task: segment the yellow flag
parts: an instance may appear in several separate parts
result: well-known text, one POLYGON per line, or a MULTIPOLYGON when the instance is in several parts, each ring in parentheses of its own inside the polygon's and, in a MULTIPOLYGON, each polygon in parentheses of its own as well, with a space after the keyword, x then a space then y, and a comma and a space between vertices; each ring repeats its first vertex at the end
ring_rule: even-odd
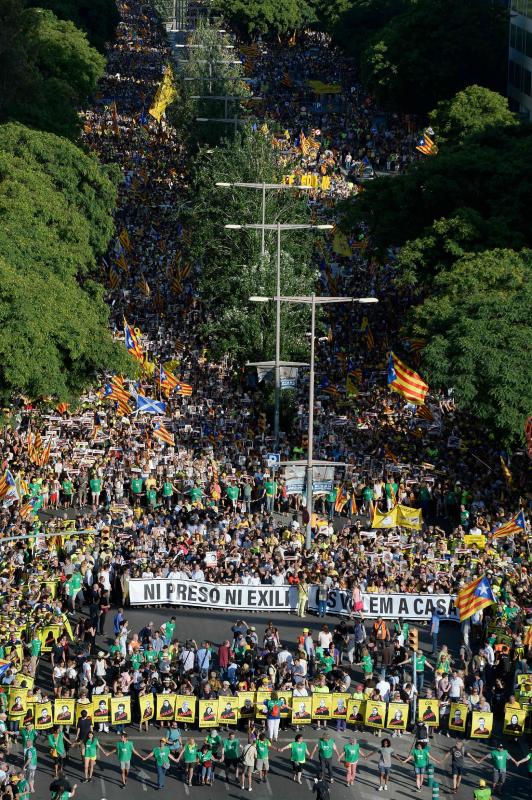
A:
POLYGON ((399 524, 397 521, 397 517, 398 505, 388 512, 382 513, 375 510, 372 522, 372 528, 392 528, 399 524))
POLYGON ((153 106, 149 109, 149 113, 159 122, 166 109, 169 105, 177 99, 177 92, 174 85, 173 75, 171 67, 168 67, 164 74, 163 79, 158 88, 153 102, 153 106))
POLYGON ((396 506, 397 514, 397 524, 410 529, 419 530, 422 526, 422 510, 401 505, 396 506))
POLYGON ((346 236, 340 230, 336 230, 334 234, 333 241, 333 249, 335 253, 342 256, 351 257, 353 253, 346 236))

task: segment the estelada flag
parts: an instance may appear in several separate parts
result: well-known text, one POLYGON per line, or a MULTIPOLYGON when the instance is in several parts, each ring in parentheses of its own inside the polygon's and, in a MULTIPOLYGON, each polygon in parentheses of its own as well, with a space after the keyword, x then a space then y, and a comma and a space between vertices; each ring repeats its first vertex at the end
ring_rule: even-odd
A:
POLYGON ((408 367, 392 352, 390 352, 388 363, 388 373, 387 377, 388 385, 391 389, 403 395, 409 402, 420 405, 424 404, 429 387, 417 373, 408 367))
POLYGON ((484 575, 469 584, 459 591, 455 604, 459 612, 461 622, 467 619, 477 612, 490 605, 496 603, 489 581, 484 575))
POLYGON ((526 523, 523 511, 521 511, 516 515, 507 523, 501 527, 493 534, 492 538, 496 539, 514 535, 520 533, 524 533, 526 530, 526 523))

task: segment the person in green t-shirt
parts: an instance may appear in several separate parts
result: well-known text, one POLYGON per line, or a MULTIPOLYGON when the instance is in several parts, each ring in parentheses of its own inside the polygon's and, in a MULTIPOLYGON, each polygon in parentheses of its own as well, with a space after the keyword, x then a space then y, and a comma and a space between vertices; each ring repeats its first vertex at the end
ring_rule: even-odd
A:
POLYGON ((226 495, 229 501, 230 506, 234 509, 236 509, 236 505, 240 494, 240 490, 238 486, 233 482, 233 483, 227 486, 225 492, 226 490, 226 495))
POLYGON ((294 741, 279 750, 279 753, 290 749, 290 758, 292 763, 293 777, 294 782, 302 783, 302 769, 307 757, 307 756, 311 755, 307 745, 303 740, 302 734, 297 734, 294 741))
POLYGON ((338 488, 333 488, 327 495, 326 499, 328 514, 328 519, 330 523, 334 517, 336 501, 338 493, 338 488))
POLYGON ((154 758, 156 765, 158 781, 158 790, 164 789, 166 773, 170 766, 169 760, 171 760, 178 764, 179 759, 177 759, 171 754, 170 749, 167 745, 167 740, 161 737, 159 746, 154 748, 147 756, 143 757, 143 762, 150 758, 154 758))
POLYGON ((362 670, 364 674, 365 681, 370 680, 373 675, 373 661, 369 653, 368 649, 364 647, 361 652, 361 661, 356 663, 355 662, 355 666, 362 666, 362 670))
POLYGON ((132 501, 134 504, 136 500, 139 499, 143 491, 143 479, 140 477, 133 477, 130 482, 130 488, 132 497, 132 501))
POLYGON ((100 744, 92 729, 89 733, 84 745, 84 774, 85 776, 82 782, 90 782, 92 779, 97 756, 99 750, 109 757, 109 755, 100 744))
POLYGON ((198 749, 196 744, 194 738, 189 738, 178 757, 178 762, 183 758, 185 766, 186 780, 188 786, 192 785, 192 781, 194 768, 198 759, 198 749))
POLYGON ((239 786, 239 766, 240 744, 233 731, 231 731, 226 739, 223 740, 223 759, 226 777, 226 782, 230 783, 230 772, 234 770, 237 783, 239 786))
POLYGON ((101 479, 94 475, 90 480, 89 484, 90 488, 93 508, 95 511, 99 505, 100 493, 101 493, 102 483, 101 479))
POLYGON ((161 631, 163 635, 163 640, 165 645, 169 646, 172 642, 174 635, 176 627, 176 617, 172 615, 171 619, 164 623, 161 627, 161 631))
POLYGON ((52 728, 52 732, 48 736, 48 743, 50 750, 50 752, 55 769, 55 777, 57 777, 63 766, 66 755, 65 739, 71 744, 70 740, 64 733, 60 725, 56 725, 52 728))
POLYGON ((67 477, 63 480, 62 484, 63 506, 66 508, 72 505, 73 489, 73 483, 71 479, 67 477))
POLYGON ((417 790, 420 791, 423 785, 425 774, 431 760, 438 764, 442 763, 433 756, 421 741, 418 741, 408 757, 403 759, 403 763, 414 762, 415 773, 417 790))
POLYGON ((171 480, 166 476, 163 482, 162 489, 163 500, 165 507, 169 510, 171 509, 172 505, 173 496, 175 488, 171 480))
MULTIPOLYGON (((30 795, 31 791, 29 782, 25 776, 24 772, 19 772, 14 774, 12 778, 12 783, 16 783, 16 796, 17 800, 30 800, 30 795)), ((6 795, 6 797, 11 795, 6 795)))
POLYGON ((24 749, 24 763, 25 775, 29 784, 30 791, 32 794, 35 790, 34 785, 35 775, 38 764, 38 757, 36 748, 33 741, 24 749))
POLYGON ((128 735, 126 733, 122 733, 120 739, 111 753, 116 752, 120 767, 121 774, 122 786, 126 786, 130 768, 132 754, 135 754, 137 757, 142 758, 141 754, 135 749, 133 742, 128 739, 128 735))
POLYGON ((277 482, 271 479, 269 479, 264 482, 264 486, 266 501, 266 508, 267 512, 273 512, 274 508, 274 503, 277 492, 278 487, 277 482))
POLYGON ((199 487, 193 486, 187 491, 190 497, 190 501, 193 505, 201 502, 203 495, 203 490, 199 487))
POLYGON ((267 777, 267 773, 269 770, 269 750, 271 746, 271 742, 263 731, 259 736, 255 743, 257 751, 256 771, 259 773, 259 782, 263 781, 266 782, 267 777))
MULTIPOLYGON (((530 783, 528 788, 532 789, 532 746, 531 744, 528 754, 522 759, 516 762, 516 766, 518 767, 526 762, 528 765, 528 772, 530 783)), ((531 793, 532 796, 532 790, 531 793)))
POLYGON ((330 782, 333 783, 332 762, 333 754, 339 757, 338 751, 335 743, 327 730, 320 738, 318 742, 315 746, 310 757, 313 758, 317 749, 320 763, 321 779, 325 781, 325 771, 327 771, 327 776, 330 782))
POLYGON ((481 758, 477 759, 472 756, 470 758, 478 764, 484 762, 487 758, 491 758, 493 769, 493 792, 496 792, 498 788, 502 789, 506 779, 507 765, 508 758, 515 764, 513 765, 519 766, 519 762, 512 757, 507 749, 505 749, 503 743, 499 742, 497 747, 481 758))
POLYGON ((148 488, 146 492, 146 499, 148 507, 154 508, 157 504, 157 493, 158 487, 154 485, 148 488))
POLYGON ((491 790, 486 786, 486 782, 484 779, 480 779, 478 788, 473 790, 474 800, 491 800, 492 794, 491 790))
POLYGON ((349 786, 353 785, 356 779, 356 772, 358 763, 360 756, 367 758, 370 754, 369 752, 365 754, 360 750, 360 746, 353 736, 351 737, 348 743, 344 745, 342 755, 337 756, 341 762, 342 760, 347 771, 346 780, 346 785, 349 786))

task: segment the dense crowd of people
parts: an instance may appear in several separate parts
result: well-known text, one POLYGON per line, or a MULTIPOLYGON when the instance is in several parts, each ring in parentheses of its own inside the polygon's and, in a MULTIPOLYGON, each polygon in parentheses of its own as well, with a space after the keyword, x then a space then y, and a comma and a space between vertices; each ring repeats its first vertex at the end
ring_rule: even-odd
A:
MULTIPOLYGON (((176 198, 187 198, 187 154, 170 125, 158 125, 146 114, 169 57, 159 18, 150 6, 134 0, 120 5, 121 20, 97 100, 84 115, 84 142, 103 162, 119 164, 123 174, 116 217, 116 241, 102 270, 108 285, 112 324, 120 337, 124 316, 135 327, 148 361, 175 373, 193 394, 171 393, 162 416, 135 414, 133 393, 121 414, 100 386, 81 399, 79 410, 45 408, 24 397, 10 409, 10 424, 0 431, 2 472, 13 477, 0 512, 1 553, 0 684, 1 789, 4 797, 27 799, 34 789, 38 758, 35 741, 45 741, 56 772, 51 797, 65 799, 77 791, 62 771, 69 751, 79 745, 88 783, 100 754, 116 756, 125 787, 132 760, 154 759, 160 789, 173 760, 184 768, 184 780, 208 785, 219 771, 251 790, 254 773, 266 781, 270 754, 288 750, 294 781, 300 782, 304 763, 318 755, 318 792, 324 796, 335 756, 345 765, 347 786, 356 780, 358 759, 378 757, 379 789, 387 790, 394 752, 389 738, 365 754, 353 734, 363 729, 395 737, 415 733, 412 755, 418 789, 436 758, 429 750, 432 731, 464 733, 480 739, 504 732, 512 744, 531 729, 532 684, 527 619, 532 612, 526 454, 514 456, 510 478, 500 468, 501 448, 475 425, 456 414, 451 396, 430 399, 426 414, 384 388, 383 353, 400 339, 401 310, 408 302, 393 285, 393 253, 384 264, 371 259, 363 230, 339 248, 332 238, 318 253, 321 292, 378 295, 377 311, 365 320, 351 310, 330 316, 330 336, 319 341, 314 457, 348 463, 344 476, 316 501, 311 548, 305 547, 303 499, 289 493, 282 472, 268 467, 265 457, 274 442, 259 422, 251 385, 229 363, 213 363, 196 331, 203 312, 194 284, 194 264, 177 294, 167 279, 186 258, 188 232, 176 220, 176 198), (307 622, 295 641, 284 642, 272 621, 263 633, 241 620, 222 643, 182 640, 175 615, 159 628, 150 623, 137 632, 128 621, 130 581, 135 578, 296 587, 298 615, 307 619, 310 586, 317 586, 318 613, 325 618, 331 590, 343 590, 349 598, 348 618, 307 622), (462 623, 460 651, 452 652, 442 640, 438 613, 429 620, 433 656, 416 651, 413 671, 408 620, 364 619, 362 596, 374 593, 452 595, 480 575, 488 578, 497 602, 462 623), (389 511, 397 504, 422 510, 423 523, 412 528, 371 528, 373 513, 389 511), (128 737, 138 725, 139 737, 155 724, 161 729, 161 744, 148 753, 128 737), (526 528, 500 540, 492 535, 519 511, 524 511, 526 528), (279 728, 295 727, 293 743, 282 749, 277 741, 279 728), (23 770, 9 756, 15 738, 24 744, 23 770), (156 436, 156 423, 163 422, 176 441, 172 446, 156 436), (317 747, 303 740, 312 721, 321 729, 317 747), (344 745, 336 744, 328 729, 350 734, 344 745)), ((311 198, 319 218, 335 222, 334 200, 361 189, 358 179, 366 167, 390 173, 416 158, 410 121, 381 113, 363 90, 350 64, 321 36, 308 33, 293 47, 261 45, 250 69, 261 85, 264 118, 286 132, 279 153, 300 154, 301 170, 331 177, 330 187, 311 198), (315 94, 307 82, 316 79, 341 90, 315 94)), ((306 379, 301 377, 301 403, 292 431, 281 436, 281 457, 302 454, 306 379)), ((504 784, 507 760, 531 763, 503 743, 491 749, 495 789, 504 784)), ((476 757, 459 741, 449 751, 455 790, 460 785, 464 759, 476 757)), ((137 387, 141 394, 158 387, 148 369, 137 387)), ((415 343, 402 342, 415 364, 415 343)))

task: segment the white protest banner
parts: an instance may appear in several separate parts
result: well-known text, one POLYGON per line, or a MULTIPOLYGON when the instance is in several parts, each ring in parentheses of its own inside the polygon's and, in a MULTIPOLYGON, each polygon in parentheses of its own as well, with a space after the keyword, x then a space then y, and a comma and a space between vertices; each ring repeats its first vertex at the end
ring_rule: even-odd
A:
MULTIPOLYGON (((364 606, 361 612, 365 617, 374 618, 379 616, 385 619, 396 619, 400 617, 411 620, 429 620, 435 610, 443 618, 458 620, 454 606, 454 596, 441 594, 390 594, 362 593, 361 598, 364 606)), ((336 589, 331 589, 328 594, 327 607, 327 613, 350 616, 352 612, 352 593, 336 589)), ((308 609, 315 612, 318 608, 317 593, 317 586, 310 586, 308 609)))
POLYGON ((230 608, 234 610, 253 611, 288 611, 295 610, 297 606, 297 589, 289 586, 256 586, 228 585, 173 579, 131 579, 129 585, 131 605, 167 604, 211 608, 230 608))

